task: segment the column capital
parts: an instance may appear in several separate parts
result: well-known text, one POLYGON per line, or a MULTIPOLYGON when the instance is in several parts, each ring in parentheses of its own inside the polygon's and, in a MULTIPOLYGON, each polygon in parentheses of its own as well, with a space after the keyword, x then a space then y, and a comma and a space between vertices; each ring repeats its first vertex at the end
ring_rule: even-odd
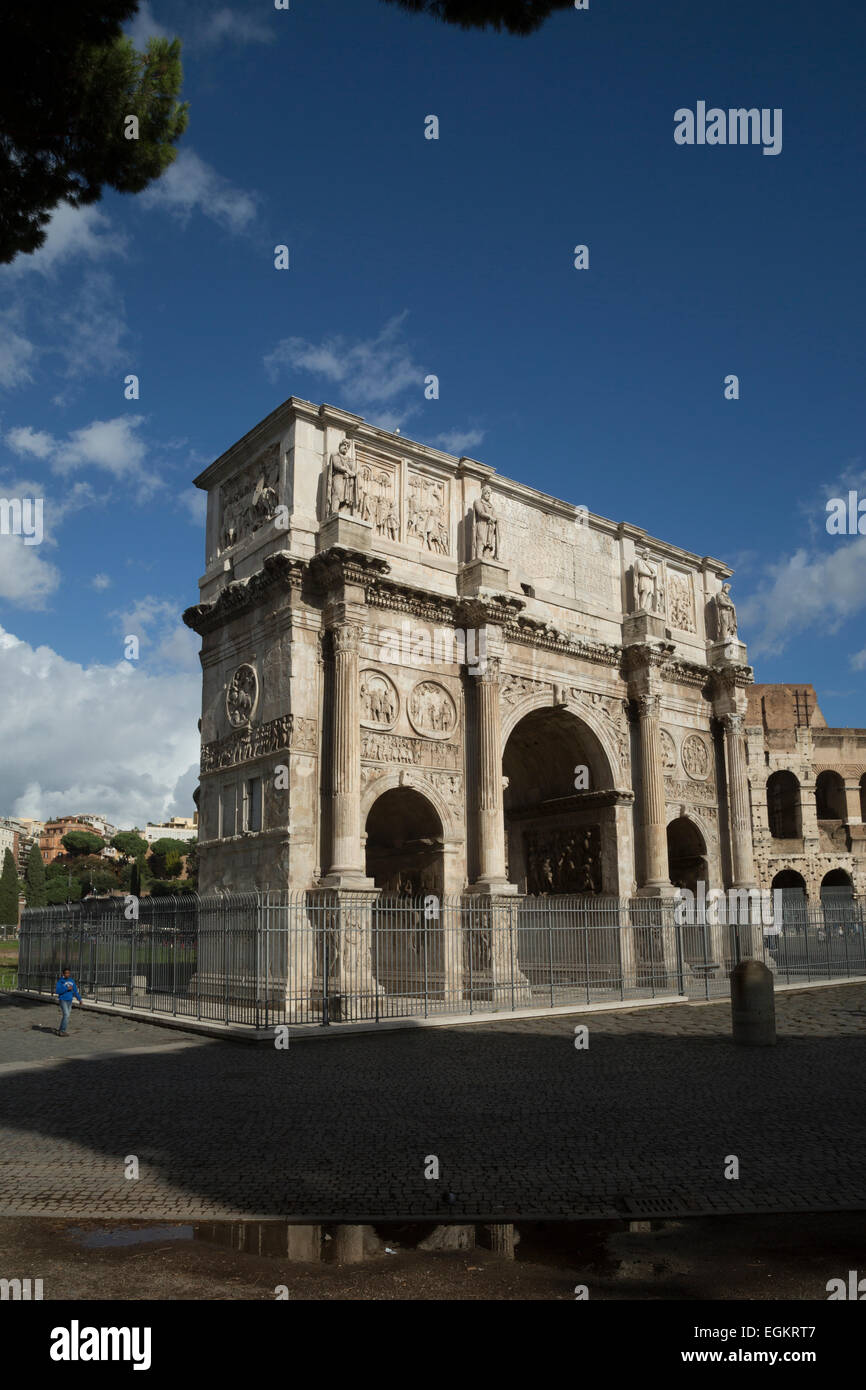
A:
POLYGON ((480 685, 498 685, 501 678, 501 658, 497 656, 488 656, 485 663, 483 669, 479 667, 478 674, 473 677, 480 685))
POLYGON ((646 691, 635 696, 635 703, 640 719, 659 717, 661 709, 661 695, 656 691, 646 691))
POLYGON ((745 717, 744 713, 737 711, 730 711, 718 715, 717 718, 725 733, 734 736, 742 735, 745 725, 745 717))
POLYGON ((360 624, 353 622, 347 622, 330 628, 331 636, 335 653, 341 653, 358 654, 364 630, 360 624))

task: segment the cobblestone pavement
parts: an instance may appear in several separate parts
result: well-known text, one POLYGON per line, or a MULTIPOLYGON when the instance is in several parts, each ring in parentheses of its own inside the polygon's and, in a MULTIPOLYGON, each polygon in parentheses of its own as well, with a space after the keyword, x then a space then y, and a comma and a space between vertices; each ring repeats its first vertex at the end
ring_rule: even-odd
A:
POLYGON ((293 1218, 300 1220, 540 1219, 866 1208, 866 984, 850 984, 777 995, 778 1046, 767 1049, 736 1048, 729 1038, 729 1002, 543 1018, 294 1042, 287 1051, 172 1033, 145 1023, 74 1010, 67 1041, 54 1037, 55 1006, 0 996, 0 1215, 200 1219, 293 1218), (589 1027, 589 1049, 574 1048, 575 1024, 589 1027), (123 1160, 138 1157, 140 1177, 126 1180, 123 1160), (739 1158, 739 1179, 723 1177, 728 1155, 739 1158), (440 1179, 424 1178, 429 1155, 439 1158, 440 1179))

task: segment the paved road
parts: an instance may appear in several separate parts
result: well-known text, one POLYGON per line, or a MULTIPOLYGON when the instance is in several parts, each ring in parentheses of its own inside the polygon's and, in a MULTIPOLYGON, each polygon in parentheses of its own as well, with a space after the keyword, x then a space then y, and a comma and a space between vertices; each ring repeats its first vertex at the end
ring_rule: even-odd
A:
POLYGON ((180 1035, 140 1022, 74 1011, 69 1040, 54 1037, 54 1006, 0 997, 0 1214, 127 1218, 355 1220, 412 1219, 528 1219, 866 1208, 866 984, 850 984, 776 996, 779 1042, 775 1049, 740 1049, 730 1042, 728 1002, 544 1018, 293 1043, 287 1051, 180 1035), (589 1049, 575 1050, 572 1031, 579 1021, 590 1027, 589 1049), (424 1178, 427 1155, 439 1160, 440 1180, 424 1178), (728 1154, 739 1158, 739 1179, 723 1177, 728 1154), (139 1179, 125 1179, 124 1160, 138 1157, 139 1179))

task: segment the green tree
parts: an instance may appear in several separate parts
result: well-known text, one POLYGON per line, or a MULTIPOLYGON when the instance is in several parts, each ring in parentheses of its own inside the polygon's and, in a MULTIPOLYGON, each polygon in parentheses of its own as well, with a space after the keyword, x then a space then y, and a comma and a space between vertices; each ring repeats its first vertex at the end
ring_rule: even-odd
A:
POLYGON ((171 879, 179 876, 182 869, 183 860, 186 852, 183 842, 169 837, 164 837, 151 843, 150 871, 157 879, 171 879))
POLYGON ((147 841, 140 835, 134 831, 121 831, 114 835, 110 842, 111 846, 123 854, 128 862, 143 860, 146 856, 148 848, 147 841))
POLYGON ((98 201, 106 185, 124 193, 138 193, 161 175, 176 157, 175 145, 188 123, 188 104, 177 102, 183 78, 178 39, 151 38, 145 53, 138 53, 121 28, 138 10, 137 0, 78 0, 72 4, 54 0, 36 6, 31 0, 8 0, 3 9, 0 51, 0 263, 34 251, 45 241, 45 227, 53 210, 62 200, 76 207, 98 201), (137 138, 133 138, 129 116, 138 119, 137 138))
POLYGON ((2 873, 0 873, 0 925, 9 926, 17 926, 19 919, 19 881, 14 858, 10 849, 6 848, 4 858, 2 873))
POLYGON ((537 30, 554 11, 575 9, 575 0, 386 0, 386 3, 398 4, 402 9, 415 13, 423 13, 447 23, 467 29, 473 28, 503 30, 516 35, 525 36, 537 30))
POLYGON ((95 854, 104 847, 104 840, 98 835, 91 831, 72 831, 62 836, 61 842, 69 854, 76 857, 82 855, 91 855, 95 854))
POLYGON ((34 844, 30 850, 25 877, 25 889, 27 905, 31 907, 41 907, 46 905, 46 878, 44 864, 38 844, 34 844))
POLYGON ((55 875, 47 878, 46 883, 46 900, 48 905, 64 904, 67 900, 75 902, 81 899, 82 885, 79 880, 73 878, 70 884, 66 876, 55 875))
POLYGON ((187 850, 185 857, 186 863, 186 874, 191 887, 197 890, 199 865, 198 843, 197 839, 186 840, 187 850))
POLYGON ((142 891, 141 866, 138 860, 135 860, 132 865, 129 882, 129 893, 140 898, 142 891))

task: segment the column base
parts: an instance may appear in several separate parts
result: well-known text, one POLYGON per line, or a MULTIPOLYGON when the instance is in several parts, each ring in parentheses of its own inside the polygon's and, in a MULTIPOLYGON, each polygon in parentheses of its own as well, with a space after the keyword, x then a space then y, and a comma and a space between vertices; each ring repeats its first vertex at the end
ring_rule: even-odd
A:
POLYGON ((639 898, 674 898, 676 890, 670 882, 664 881, 652 881, 638 888, 635 896, 639 898))
POLYGON ((378 894, 379 890, 374 879, 369 878, 359 871, 348 870, 344 871, 337 870, 331 872, 319 880, 318 887, 323 888, 328 888, 349 891, 364 891, 378 894))
POLYGON ((491 896, 516 896, 519 892, 518 886, 504 879, 492 879, 488 880, 479 880, 467 886, 464 891, 467 894, 491 896))

